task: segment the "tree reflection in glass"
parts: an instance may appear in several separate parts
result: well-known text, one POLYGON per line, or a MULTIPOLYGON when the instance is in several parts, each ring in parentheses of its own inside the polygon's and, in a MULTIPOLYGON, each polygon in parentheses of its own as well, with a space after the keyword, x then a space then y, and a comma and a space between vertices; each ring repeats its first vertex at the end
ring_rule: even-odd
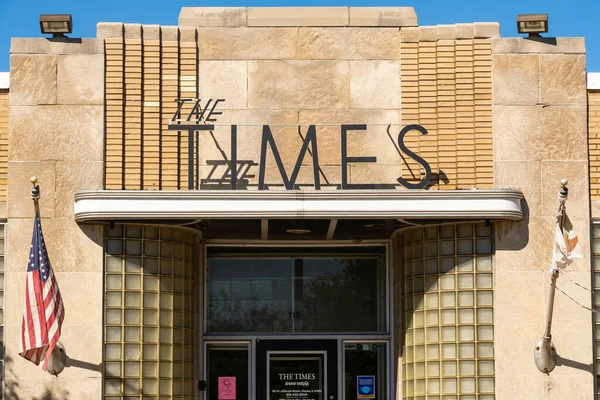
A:
POLYGON ((381 330, 378 308, 378 304, 382 304, 380 296, 385 295, 384 290, 377 290, 384 285, 379 286, 378 260, 374 258, 305 259, 296 259, 295 278, 295 310, 301 314, 296 323, 296 331, 309 332, 353 332, 376 331, 381 330))
POLYGON ((368 332, 383 331, 385 327, 385 306, 384 265, 378 257, 350 258, 331 258, 290 257, 280 258, 208 258, 208 332, 368 332))
POLYGON ((208 292, 208 331, 216 332, 291 332, 292 324, 288 314, 292 309, 292 293, 291 289, 293 268, 290 259, 264 259, 210 258, 208 266, 209 279, 208 292))

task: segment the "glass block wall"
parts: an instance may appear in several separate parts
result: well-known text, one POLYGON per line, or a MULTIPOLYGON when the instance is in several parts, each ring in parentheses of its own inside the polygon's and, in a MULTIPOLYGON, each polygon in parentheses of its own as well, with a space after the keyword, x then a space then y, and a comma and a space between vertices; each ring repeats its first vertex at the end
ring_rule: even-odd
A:
POLYGON ((5 270, 5 224, 0 224, 0 400, 4 397, 4 353, 5 355, 4 346, 4 290, 5 282, 4 278, 5 270))
MULTIPOLYGON (((593 240, 592 244, 593 260, 593 287, 595 295, 594 296, 594 307, 596 310, 600 310, 600 223, 596 222, 592 224, 592 230, 593 240)), ((594 313, 593 317, 595 332, 594 331, 595 349, 595 366, 596 382, 595 386, 596 394, 596 399, 600 399, 600 318, 597 313, 594 313)))
POLYGON ((154 399, 193 399, 195 394, 194 349, 194 317, 195 303, 194 296, 196 269, 194 263, 195 235, 183 229, 135 225, 118 225, 107 229, 105 244, 106 255, 105 272, 104 394, 106 399, 154 399))
POLYGON ((431 399, 494 400, 494 368, 493 283, 492 260, 493 248, 491 227, 482 223, 433 226, 408 230, 401 235, 402 267, 403 363, 402 374, 404 399, 431 399))

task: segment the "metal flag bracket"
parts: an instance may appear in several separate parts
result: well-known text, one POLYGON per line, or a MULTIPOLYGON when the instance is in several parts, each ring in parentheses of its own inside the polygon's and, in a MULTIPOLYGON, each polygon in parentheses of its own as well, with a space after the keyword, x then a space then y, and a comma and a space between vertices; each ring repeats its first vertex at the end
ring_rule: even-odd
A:
POLYGON ((40 197, 40 190, 38 185, 37 184, 38 180, 36 176, 32 176, 30 179, 31 184, 32 182, 32 186, 30 189, 30 197, 36 204, 40 197))
MULTIPOLYGON (((556 366, 558 356, 552 340, 551 330, 556 283, 560 273, 559 268, 554 264, 551 270, 551 282, 546 313, 545 335, 539 340, 534 349, 534 359, 536 366, 540 372, 547 374, 553 371, 556 366)), ((563 178, 561 181, 561 187, 558 194, 559 206, 559 210, 557 218, 557 222, 562 230, 565 217, 565 203, 568 197, 567 179, 563 178)))

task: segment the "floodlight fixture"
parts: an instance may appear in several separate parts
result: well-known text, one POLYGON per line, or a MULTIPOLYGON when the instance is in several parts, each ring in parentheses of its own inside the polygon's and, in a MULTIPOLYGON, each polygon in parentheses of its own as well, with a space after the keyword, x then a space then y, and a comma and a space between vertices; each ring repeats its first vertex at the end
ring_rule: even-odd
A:
POLYGON ((72 18, 70 14, 41 14, 40 17, 40 28, 42 34, 52 34, 54 38, 62 38, 66 37, 65 34, 72 32, 72 18))
POLYGON ((548 14, 522 14, 517 16, 517 25, 518 33, 523 34, 528 33, 530 38, 535 37, 541 37, 540 33, 548 33, 548 14))

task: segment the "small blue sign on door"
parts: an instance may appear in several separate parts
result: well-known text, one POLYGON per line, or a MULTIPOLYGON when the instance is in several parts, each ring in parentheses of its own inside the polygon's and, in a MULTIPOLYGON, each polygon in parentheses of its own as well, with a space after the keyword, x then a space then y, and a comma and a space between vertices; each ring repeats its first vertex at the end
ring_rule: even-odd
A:
POLYGON ((375 399, 375 376, 357 376, 357 399, 375 399))

